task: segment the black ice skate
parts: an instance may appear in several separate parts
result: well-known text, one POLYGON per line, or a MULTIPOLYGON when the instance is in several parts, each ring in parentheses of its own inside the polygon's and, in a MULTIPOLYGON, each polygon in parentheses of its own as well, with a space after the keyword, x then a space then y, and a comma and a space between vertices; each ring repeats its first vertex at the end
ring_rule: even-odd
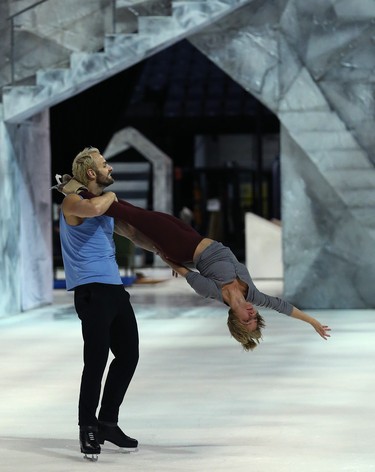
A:
POLYGON ((98 431, 97 427, 89 426, 81 427, 79 436, 81 452, 84 454, 84 458, 93 461, 98 461, 98 455, 101 451, 100 445, 98 441, 98 431))
POLYGON ((120 428, 120 427, 114 424, 109 425, 107 424, 99 423, 98 436, 99 443, 102 444, 106 441, 110 442, 121 448, 125 449, 130 452, 136 450, 139 442, 135 439, 127 436, 120 428))

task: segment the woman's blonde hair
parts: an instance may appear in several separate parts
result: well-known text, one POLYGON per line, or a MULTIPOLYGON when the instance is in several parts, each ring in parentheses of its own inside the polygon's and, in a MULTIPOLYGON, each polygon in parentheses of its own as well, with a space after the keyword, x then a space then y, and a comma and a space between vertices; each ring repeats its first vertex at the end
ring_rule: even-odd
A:
POLYGON ((98 149, 90 146, 83 149, 75 158, 72 165, 72 173, 74 178, 83 184, 87 186, 89 182, 87 173, 88 169, 92 169, 97 172, 97 166, 93 155, 101 152, 98 149))
POLYGON ((246 327, 246 326, 241 323, 235 315, 233 310, 229 308, 228 315, 227 326, 233 338, 237 340, 242 346, 245 351, 253 350, 259 343, 262 338, 262 334, 261 330, 265 327, 265 322, 261 315, 257 311, 257 330, 249 332, 246 327))

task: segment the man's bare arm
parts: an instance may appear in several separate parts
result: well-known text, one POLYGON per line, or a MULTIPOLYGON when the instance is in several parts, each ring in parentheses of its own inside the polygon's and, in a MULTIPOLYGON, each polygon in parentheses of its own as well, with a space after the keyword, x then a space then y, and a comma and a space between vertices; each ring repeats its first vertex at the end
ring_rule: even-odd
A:
POLYGON ((91 199, 82 199, 78 194, 71 194, 65 197, 62 205, 62 209, 65 217, 70 217, 87 218, 100 216, 105 213, 113 202, 117 200, 116 194, 112 192, 107 192, 91 199))
POLYGON ((192 271, 185 266, 181 264, 177 264, 167 258, 162 254, 160 254, 161 259, 165 262, 171 267, 173 276, 178 277, 178 275, 179 275, 186 278, 187 274, 192 271))
POLYGON ((142 233, 135 228, 133 226, 118 219, 115 219, 115 233, 127 238, 132 241, 135 245, 151 252, 157 253, 158 251, 153 242, 142 233))

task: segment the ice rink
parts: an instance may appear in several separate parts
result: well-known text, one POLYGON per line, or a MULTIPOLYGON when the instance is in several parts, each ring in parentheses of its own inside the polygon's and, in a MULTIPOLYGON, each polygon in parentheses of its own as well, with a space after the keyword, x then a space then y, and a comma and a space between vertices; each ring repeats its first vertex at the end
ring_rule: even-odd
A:
MULTIPOLYGON (((129 288, 140 331, 140 363, 121 410, 120 425, 127 434, 139 440, 139 451, 132 453, 123 453, 115 447, 104 445, 98 463, 87 463, 78 449, 77 400, 82 364, 80 323, 74 312, 72 295, 62 290, 55 291, 55 305, 19 315, 0 319, 1 374, 0 379, 0 472, 72 472, 89 470, 143 472, 243 472, 375 472, 375 310, 307 311, 322 322, 332 327, 332 338, 327 341, 322 340, 309 325, 274 312, 262 310, 267 324, 262 344, 252 353, 245 353, 230 336, 226 326, 226 310, 219 303, 200 299, 182 279, 170 279, 157 284, 135 285, 129 288)), ((279 284, 255 282, 259 289, 278 296, 279 284)))

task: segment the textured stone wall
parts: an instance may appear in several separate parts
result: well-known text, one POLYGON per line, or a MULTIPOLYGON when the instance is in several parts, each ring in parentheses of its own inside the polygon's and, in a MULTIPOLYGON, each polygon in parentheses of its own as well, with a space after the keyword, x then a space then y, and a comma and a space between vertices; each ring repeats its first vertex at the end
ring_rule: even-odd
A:
POLYGON ((21 292, 19 283, 20 277, 21 252, 19 243, 20 223, 20 206, 17 191, 19 183, 19 171, 17 162, 15 158, 15 152, 9 134, 9 127, 1 120, 2 110, 0 104, 0 198, 1 202, 0 221, 0 295, 0 316, 16 313, 20 311, 21 292))
POLYGON ((282 125, 281 142, 283 248, 285 297, 298 306, 306 308, 336 308, 373 307, 375 303, 373 288, 375 277, 375 209, 374 130, 374 77, 375 59, 373 42, 375 22, 375 3, 371 1, 355 2, 347 0, 329 0, 309 2, 302 0, 279 0, 271 2, 255 0, 227 19, 190 38, 191 42, 227 73, 278 115, 282 125))
POLYGON ((20 275, 21 297, 21 310, 25 311, 52 302, 53 276, 52 247, 52 233, 51 202, 52 198, 50 189, 51 167, 49 123, 49 112, 47 110, 22 123, 18 128, 13 140, 19 171, 19 186, 16 191, 20 199, 20 248, 21 258, 20 275))
POLYGON ((7 19, 9 15, 9 8, 8 1, 0 0, 0 43, 1 47, 0 62, 0 87, 5 84, 10 83, 10 67, 9 63, 10 59, 10 32, 9 23, 7 19))
POLYGON ((2 204, 0 215, 0 247, 1 251, 0 266, 0 316, 16 313, 52 302, 53 277, 52 270, 51 194, 50 188, 50 156, 49 115, 47 110, 20 125, 6 125, 0 118, 0 196, 2 204))

